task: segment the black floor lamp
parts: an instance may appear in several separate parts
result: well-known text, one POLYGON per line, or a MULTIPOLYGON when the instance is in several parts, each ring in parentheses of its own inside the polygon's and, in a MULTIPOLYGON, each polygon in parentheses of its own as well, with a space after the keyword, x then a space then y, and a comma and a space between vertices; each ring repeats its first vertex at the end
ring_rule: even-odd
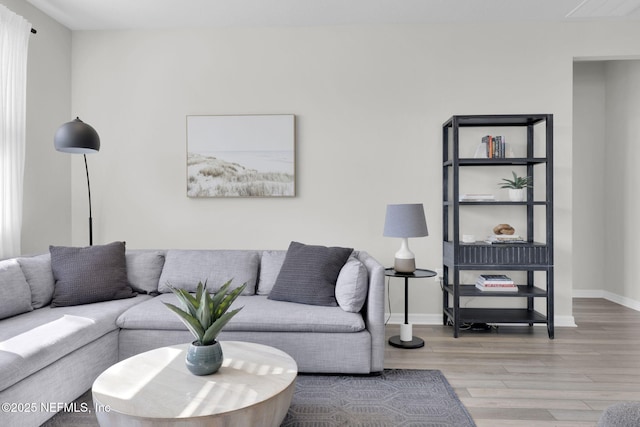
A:
POLYGON ((83 122, 78 117, 74 120, 66 123, 59 127, 54 136, 54 144, 57 151, 75 154, 83 154, 87 179, 89 210, 89 246, 93 244, 91 200, 91 194, 88 168, 86 154, 97 153, 100 148, 100 139, 98 134, 93 127, 83 122))

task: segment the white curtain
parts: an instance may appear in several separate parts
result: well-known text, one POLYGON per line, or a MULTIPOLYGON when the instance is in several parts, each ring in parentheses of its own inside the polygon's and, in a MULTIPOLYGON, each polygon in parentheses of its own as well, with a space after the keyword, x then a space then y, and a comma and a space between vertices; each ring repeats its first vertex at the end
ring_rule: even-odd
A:
POLYGON ((0 204, 0 259, 21 255, 21 238, 24 164, 25 154, 27 56, 31 24, 26 20, 0 4, 0 204))

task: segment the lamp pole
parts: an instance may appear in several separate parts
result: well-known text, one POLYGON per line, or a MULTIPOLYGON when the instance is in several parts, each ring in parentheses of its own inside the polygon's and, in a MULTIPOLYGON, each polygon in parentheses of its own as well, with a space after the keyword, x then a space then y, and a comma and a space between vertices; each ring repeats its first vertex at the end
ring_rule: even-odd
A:
POLYGON ((92 246, 93 244, 93 235, 92 214, 92 210, 91 195, 89 175, 88 166, 87 161, 86 154, 83 154, 85 166, 87 180, 88 194, 89 216, 89 245, 92 246))

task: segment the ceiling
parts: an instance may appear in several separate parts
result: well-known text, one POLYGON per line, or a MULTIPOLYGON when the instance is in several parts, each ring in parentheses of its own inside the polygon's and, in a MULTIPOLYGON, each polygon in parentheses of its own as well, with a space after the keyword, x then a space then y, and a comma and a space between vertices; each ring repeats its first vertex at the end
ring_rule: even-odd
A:
POLYGON ((556 21, 607 20, 640 21, 640 0, 26 0, 37 8, 72 30, 137 29, 207 27, 290 26, 400 23, 537 21, 556 21))

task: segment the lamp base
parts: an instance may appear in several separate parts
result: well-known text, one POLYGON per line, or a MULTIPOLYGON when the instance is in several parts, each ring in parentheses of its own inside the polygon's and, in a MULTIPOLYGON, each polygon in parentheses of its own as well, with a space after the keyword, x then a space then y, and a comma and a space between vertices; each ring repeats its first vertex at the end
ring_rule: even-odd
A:
POLYGON ((388 341, 391 346, 399 348, 408 349, 413 349, 420 348, 425 346, 424 340, 418 337, 412 336, 410 340, 402 340, 400 335, 396 335, 391 337, 388 341))
POLYGON ((419 348, 424 346, 424 340, 418 337, 412 336, 412 324, 408 323, 400 324, 400 335, 398 336, 391 337, 389 341, 390 345, 400 348, 419 348))
POLYGON ((415 272, 416 268, 415 263, 415 258, 410 258, 406 259, 400 258, 395 258, 394 263, 394 268, 396 272, 403 273, 411 273, 415 272))
POLYGON ((412 334, 412 324, 401 324, 400 327, 400 340, 405 342, 410 341, 411 341, 413 337, 412 334))

